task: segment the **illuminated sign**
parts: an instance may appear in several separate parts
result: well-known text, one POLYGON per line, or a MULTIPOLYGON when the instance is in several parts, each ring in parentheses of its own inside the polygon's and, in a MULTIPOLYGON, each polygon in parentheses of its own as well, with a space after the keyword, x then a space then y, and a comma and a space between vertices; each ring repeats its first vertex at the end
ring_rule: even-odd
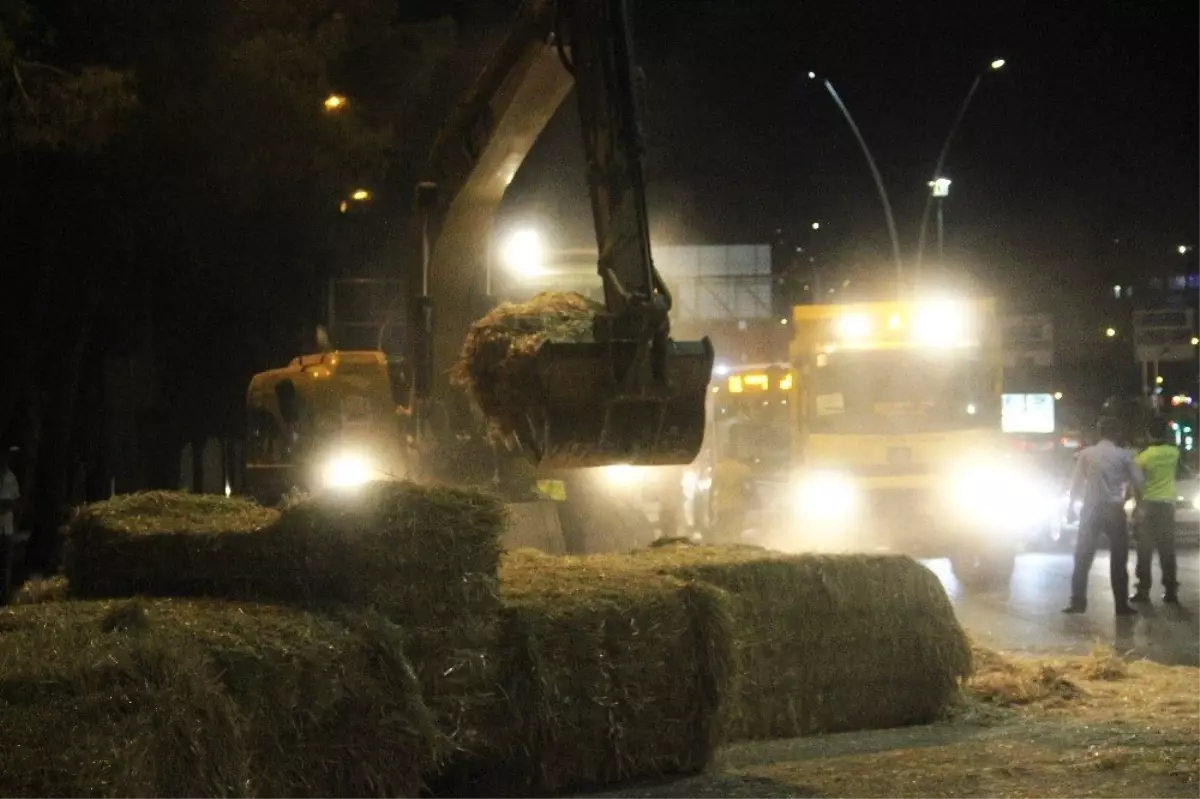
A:
MULTIPOLYGON (((727 381, 728 392, 735 394, 741 394, 750 390, 763 391, 769 391, 772 387, 771 376, 766 373, 732 374, 727 381)), ((793 386, 793 376, 789 373, 779 378, 775 387, 782 391, 790 391, 793 386)))
POLYGON ((1001 421, 1002 431, 1006 433, 1053 433, 1055 429, 1055 402, 1052 394, 1003 394, 1002 399, 1002 410, 1001 421))

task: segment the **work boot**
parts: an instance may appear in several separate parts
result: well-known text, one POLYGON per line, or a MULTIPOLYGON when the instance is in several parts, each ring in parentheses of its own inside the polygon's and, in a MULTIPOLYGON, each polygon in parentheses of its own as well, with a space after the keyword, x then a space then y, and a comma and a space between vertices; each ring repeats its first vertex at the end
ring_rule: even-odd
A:
POLYGON ((1145 604, 1150 603, 1151 599, 1148 592, 1140 589, 1135 592, 1135 594, 1129 598, 1129 602, 1139 604, 1145 604))
POLYGON ((1065 614, 1082 614, 1086 612, 1086 602, 1073 600, 1062 612, 1065 614))
POLYGON ((1115 609, 1115 616, 1128 616, 1137 615, 1137 609, 1127 603, 1118 603, 1115 609))
POLYGON ((1163 603, 1171 605, 1178 606, 1180 603, 1176 592, 1172 590, 1167 592, 1164 594, 1163 603))

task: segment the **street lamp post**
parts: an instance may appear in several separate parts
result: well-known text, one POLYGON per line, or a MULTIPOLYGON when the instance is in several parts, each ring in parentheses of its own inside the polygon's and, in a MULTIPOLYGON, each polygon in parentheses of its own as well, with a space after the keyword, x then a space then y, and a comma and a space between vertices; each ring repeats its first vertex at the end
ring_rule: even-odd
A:
MULTIPOLYGON (((936 182, 941 176, 946 157, 951 143, 980 84, 984 73, 976 75, 961 105, 943 144, 933 171, 932 181, 936 182)), ((922 217, 919 233, 916 260, 916 268, 920 270, 923 260, 923 254, 930 206, 935 196, 932 192, 927 198, 922 217)), ((1006 65, 1005 59, 996 59, 989 63, 989 71, 997 71, 1006 65)), ((939 215, 941 210, 941 203, 939 198, 939 215)))
MULTIPOLYGON (((843 115, 858 143, 868 163, 882 204, 891 241, 897 280, 898 284, 902 278, 903 269, 898 238, 893 213, 883 181, 869 148, 848 109, 829 80, 825 78, 823 85, 843 115)), ((809 80, 817 79, 816 73, 811 71, 807 73, 809 80)), ((820 225, 814 223, 814 230, 820 225)))
POLYGON ((938 263, 939 267, 944 266, 944 225, 943 202, 948 195, 952 181, 944 177, 938 177, 929 183, 932 195, 937 200, 937 241, 938 263))

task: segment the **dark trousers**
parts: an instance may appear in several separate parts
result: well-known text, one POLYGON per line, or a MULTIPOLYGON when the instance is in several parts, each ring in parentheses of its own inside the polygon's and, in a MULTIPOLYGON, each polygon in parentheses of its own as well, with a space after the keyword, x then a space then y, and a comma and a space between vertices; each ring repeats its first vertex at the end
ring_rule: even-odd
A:
POLYGON ((1128 576, 1127 567, 1129 543, 1127 517, 1122 503, 1105 503, 1093 505, 1085 505, 1081 514, 1079 534, 1076 545, 1074 571, 1072 578, 1072 603, 1081 606, 1086 604, 1088 578, 1101 536, 1108 539, 1110 551, 1110 579, 1115 602, 1120 607, 1128 601, 1128 576))
POLYGON ((1141 516, 1137 523, 1136 534, 1137 561, 1136 568, 1138 594, 1148 595, 1152 586, 1152 564, 1154 552, 1158 552, 1162 574, 1162 584, 1168 596, 1174 595, 1177 587, 1177 566, 1174 537, 1175 527, 1174 504, 1169 502, 1147 501, 1142 503, 1141 516))

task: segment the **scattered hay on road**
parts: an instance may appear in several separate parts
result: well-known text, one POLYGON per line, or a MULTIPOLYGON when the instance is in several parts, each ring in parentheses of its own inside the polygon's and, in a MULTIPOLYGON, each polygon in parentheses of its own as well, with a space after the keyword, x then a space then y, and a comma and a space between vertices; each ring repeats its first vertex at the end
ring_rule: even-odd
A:
POLYGON ((71 523, 66 571, 73 596, 89 598, 138 595, 192 596, 314 603, 335 603, 374 608, 409 627, 437 625, 475 613, 495 613, 499 606, 496 580, 505 512, 500 501, 479 493, 400 482, 380 482, 344 496, 330 493, 292 503, 282 514, 246 500, 168 492, 129 495, 83 507, 71 523))
POLYGON ((11 609, 0 614, 0 794, 31 796, 417 796, 423 778, 436 764, 441 743, 404 655, 399 630, 376 615, 335 620, 285 608, 190 600, 133 601, 53 602, 11 609))
POLYGON ((589 342, 593 340, 592 322, 604 307, 574 292, 543 292, 524 303, 503 303, 473 324, 465 340, 460 359, 452 369, 451 378, 455 385, 460 386, 488 420, 494 433, 500 438, 509 438, 524 427, 522 410, 543 391, 536 359, 539 346, 545 342, 589 342))
POLYGON ((66 578, 61 576, 47 578, 37 578, 26 580, 16 592, 10 602, 11 605, 27 605, 67 600, 69 588, 66 578))

